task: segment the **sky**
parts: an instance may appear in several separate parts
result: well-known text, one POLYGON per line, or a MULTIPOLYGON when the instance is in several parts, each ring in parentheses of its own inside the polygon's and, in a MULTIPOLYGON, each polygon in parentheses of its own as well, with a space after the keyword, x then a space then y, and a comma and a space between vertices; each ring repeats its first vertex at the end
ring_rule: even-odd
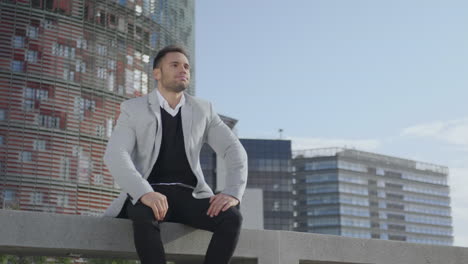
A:
POLYGON ((217 112, 238 119, 237 132, 240 138, 280 139, 279 129, 283 129, 282 138, 292 140, 293 149, 304 149, 328 147, 346 147, 446 166, 450 169, 449 181, 455 241, 453 245, 468 247, 468 191, 468 130, 468 0, 397 0, 389 1, 367 0, 326 0, 322 1, 306 0, 239 0, 235 1, 197 0, 195 24, 195 59, 196 95, 212 102, 217 112))

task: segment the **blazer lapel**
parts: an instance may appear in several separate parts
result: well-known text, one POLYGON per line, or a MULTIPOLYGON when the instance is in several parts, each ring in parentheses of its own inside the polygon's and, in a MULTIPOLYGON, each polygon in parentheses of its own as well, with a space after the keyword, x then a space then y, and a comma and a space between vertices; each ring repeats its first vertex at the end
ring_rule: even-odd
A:
POLYGON ((155 115, 157 119, 158 124, 157 122, 158 127, 160 127, 161 114, 160 109, 160 104, 157 97, 156 90, 158 88, 154 88, 154 90, 149 94, 148 98, 148 102, 152 111, 155 115))
POLYGON ((154 90, 149 94, 148 99, 149 106, 152 112, 154 113, 156 121, 155 124, 155 135, 149 135, 147 136, 154 137, 154 141, 153 156, 150 167, 151 166, 156 162, 160 150, 162 138, 161 112, 160 105, 157 97, 156 90, 158 88, 154 88, 154 90))
POLYGON ((186 99, 185 103, 181 108, 181 114, 183 133, 185 150, 186 152, 187 158, 191 166, 192 164, 191 158, 190 151, 192 140, 191 134, 193 117, 193 109, 189 98, 190 97, 185 94, 185 99, 186 99))

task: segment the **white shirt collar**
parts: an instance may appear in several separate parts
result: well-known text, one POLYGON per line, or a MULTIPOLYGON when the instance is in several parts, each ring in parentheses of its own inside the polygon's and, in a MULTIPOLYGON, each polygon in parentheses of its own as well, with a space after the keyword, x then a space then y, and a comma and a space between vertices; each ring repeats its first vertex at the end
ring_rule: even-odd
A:
POLYGON ((156 88, 156 92, 161 109, 162 108, 172 116, 175 117, 177 114, 179 110, 185 103, 185 96, 182 92, 182 96, 180 101, 176 106, 174 109, 170 107, 169 103, 167 101, 161 94, 158 89, 159 88, 156 88))

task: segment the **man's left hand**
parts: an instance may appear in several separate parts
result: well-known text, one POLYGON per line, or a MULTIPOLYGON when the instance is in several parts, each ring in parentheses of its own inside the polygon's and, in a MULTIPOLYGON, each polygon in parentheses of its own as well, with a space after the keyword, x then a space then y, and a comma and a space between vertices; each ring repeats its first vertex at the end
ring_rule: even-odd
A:
POLYGON ((221 211, 225 211, 229 209, 230 207, 235 206, 239 204, 239 200, 238 200, 232 196, 226 194, 220 193, 211 197, 210 198, 210 206, 207 212, 207 214, 211 217, 217 216, 221 211))

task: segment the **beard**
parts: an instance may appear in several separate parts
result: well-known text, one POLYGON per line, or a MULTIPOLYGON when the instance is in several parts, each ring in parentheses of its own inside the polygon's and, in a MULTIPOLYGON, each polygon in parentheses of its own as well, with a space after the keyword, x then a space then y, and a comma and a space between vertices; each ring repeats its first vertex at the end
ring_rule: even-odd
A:
POLYGON ((178 83, 180 84, 173 84, 172 86, 168 87, 167 88, 172 91, 178 93, 184 91, 188 88, 188 84, 182 83, 178 83))
POLYGON ((177 93, 185 91, 188 87, 189 85, 189 81, 185 82, 173 80, 166 80, 169 78, 165 78, 163 70, 161 68, 162 77, 160 81, 162 86, 169 91, 177 93))
POLYGON ((163 79, 161 80, 161 84, 166 90, 177 93, 184 91, 188 88, 189 84, 187 81, 187 83, 174 81, 170 82, 168 82, 163 79))

